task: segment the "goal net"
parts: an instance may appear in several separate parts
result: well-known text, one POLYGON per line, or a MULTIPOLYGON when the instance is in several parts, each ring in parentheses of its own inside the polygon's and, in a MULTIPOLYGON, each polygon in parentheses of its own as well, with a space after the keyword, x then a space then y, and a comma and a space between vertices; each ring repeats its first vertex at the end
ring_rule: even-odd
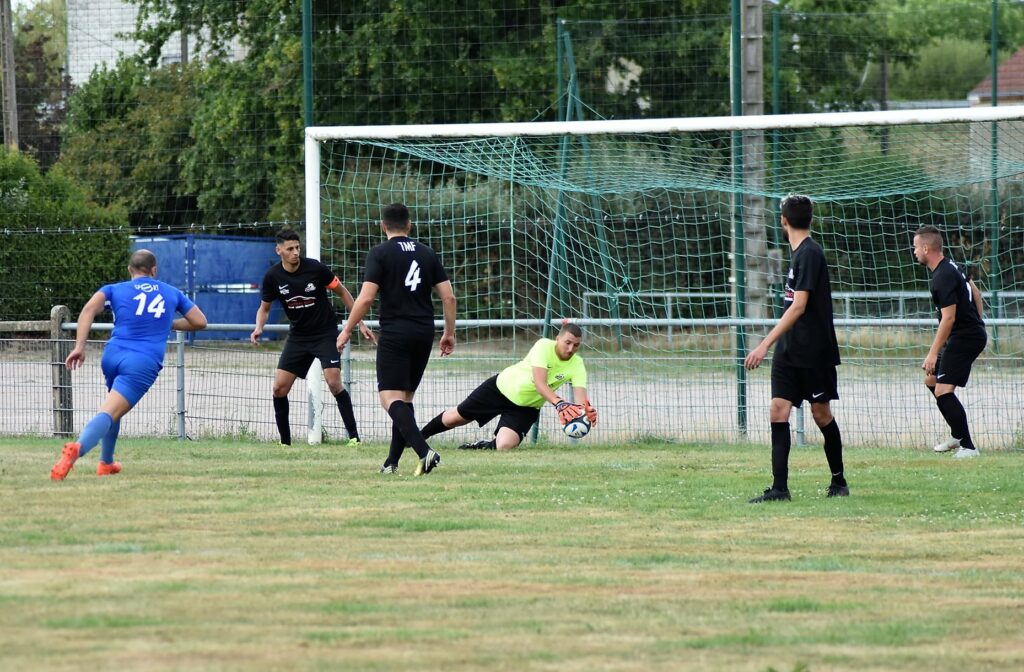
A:
MULTIPOLYGON (((458 297, 458 346, 454 357, 433 360, 415 403, 421 420, 457 403, 481 381, 522 357, 538 337, 553 335, 563 317, 582 324, 592 399, 603 415, 597 437, 608 440, 767 440, 769 367, 747 374, 741 360, 778 318, 790 253, 779 226, 778 202, 788 192, 808 194, 815 202, 814 236, 827 250, 842 363, 836 412, 847 443, 917 447, 939 442, 948 433, 921 381, 920 365, 936 329, 926 270, 910 254, 914 229, 930 223, 944 230, 947 256, 966 266, 985 295, 991 341, 962 396, 981 446, 1021 447, 1024 421, 1020 381, 1024 300, 1021 284, 1024 148, 1024 107, 719 118, 430 126, 309 128, 306 145, 307 250, 330 265, 355 293, 368 250, 383 239, 378 220, 384 204, 403 201, 413 213, 415 237, 436 249, 449 271, 458 297)), ((359 404, 376 404, 372 347, 356 343, 351 364, 359 404)), ((796 417, 798 440, 821 442, 812 422, 796 417)), ((540 436, 559 440, 552 414, 542 414, 540 436)), ((477 428, 450 437, 460 441, 477 428)))

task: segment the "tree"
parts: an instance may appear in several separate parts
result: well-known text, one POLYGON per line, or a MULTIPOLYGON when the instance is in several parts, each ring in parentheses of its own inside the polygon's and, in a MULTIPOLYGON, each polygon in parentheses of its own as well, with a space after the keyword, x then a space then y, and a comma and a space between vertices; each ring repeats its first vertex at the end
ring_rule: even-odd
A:
POLYGON ((55 162, 59 154, 60 130, 66 111, 65 101, 70 82, 63 72, 67 49, 65 26, 65 0, 41 0, 35 4, 19 7, 15 14, 14 39, 15 78, 18 95, 18 119, 21 150, 33 153, 44 171, 55 162))
MULTIPOLYGON (((560 20, 573 42, 580 95, 590 118, 727 114, 729 98, 729 19, 720 0, 657 0, 612 4, 602 0, 501 0, 474 4, 461 0, 350 0, 345 3, 313 0, 315 125, 348 125, 550 120, 558 117, 555 41, 560 20)), ((300 3, 296 0, 135 0, 140 9, 137 32, 145 47, 138 59, 95 76, 74 97, 64 157, 68 172, 91 182, 96 199, 128 206, 134 224, 223 223, 302 218, 303 59, 300 3), (200 42, 188 67, 159 67, 160 49, 182 29, 200 42)), ((873 106, 878 90, 867 78, 872 63, 909 64, 933 36, 907 22, 888 22, 897 0, 790 0, 782 4, 784 49, 780 74, 785 112, 855 109, 873 106)))
POLYGON ((76 310, 97 290, 97 278, 114 279, 124 274, 128 250, 128 234, 124 213, 114 209, 104 209, 91 204, 81 190, 57 168, 42 175, 36 162, 27 154, 3 149, 0 153, 0 211, 4 212, 5 243, 0 249, 0 308, 0 320, 30 320, 47 319, 52 305, 65 304, 76 310))
POLYGON ((85 186, 90 197, 102 205, 123 207, 128 213, 132 227, 177 226, 198 222, 196 198, 182 181, 181 158, 193 143, 190 137, 192 115, 190 110, 203 73, 202 68, 176 65, 152 70, 135 59, 122 59, 113 69, 103 68, 93 74, 72 96, 65 132, 63 151, 59 165, 66 173, 85 186))
POLYGON ((907 26, 890 26, 892 10, 882 5, 889 0, 790 0, 781 4, 781 56, 782 106, 784 112, 837 111, 868 108, 878 100, 878 89, 864 86, 871 65, 884 61, 889 65, 913 62, 916 51, 931 40, 927 34, 907 26))

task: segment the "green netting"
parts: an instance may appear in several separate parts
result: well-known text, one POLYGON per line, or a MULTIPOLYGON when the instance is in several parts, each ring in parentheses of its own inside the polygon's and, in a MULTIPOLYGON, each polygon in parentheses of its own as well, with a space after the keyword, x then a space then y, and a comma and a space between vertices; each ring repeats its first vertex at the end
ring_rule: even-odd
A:
POLYGON ((548 321, 569 317, 586 323, 585 353, 594 371, 595 396, 609 404, 608 436, 716 439, 763 435, 767 426, 768 374, 739 374, 737 364, 777 316, 790 252, 778 230, 777 198, 791 191, 807 193, 816 201, 815 233, 828 255, 844 362, 837 414, 851 443, 922 445, 943 436, 942 421, 921 384, 919 366, 934 333, 934 314, 927 291, 927 270, 916 264, 909 250, 914 229, 928 223, 946 231, 949 257, 966 264, 988 300, 992 342, 966 395, 977 430, 992 447, 1018 445, 1021 426, 1020 355, 1024 345, 1023 227, 1024 124, 1011 121, 765 131, 756 135, 729 132, 378 139, 324 142, 321 155, 322 242, 324 259, 357 277, 367 250, 382 239, 377 218, 382 204, 401 200, 414 211, 415 234, 438 251, 451 271, 459 300, 460 346, 456 360, 442 364, 446 389, 434 403, 452 405, 496 367, 520 358, 548 321), (734 141, 743 138, 745 172, 740 180, 733 172, 734 141))
POLYGON ((739 191, 779 197, 778 185, 825 200, 844 200, 940 190, 1016 175, 1024 170, 1024 145, 1019 140, 1024 127, 1021 122, 997 122, 997 136, 1004 139, 993 155, 990 124, 956 123, 875 128, 817 129, 794 129, 758 134, 767 145, 765 188, 758 189, 736 184, 731 171, 731 133, 696 133, 683 136, 571 136, 551 138, 505 137, 415 141, 379 141, 366 144, 490 179, 509 180, 519 185, 606 196, 649 191, 653 189, 739 191))

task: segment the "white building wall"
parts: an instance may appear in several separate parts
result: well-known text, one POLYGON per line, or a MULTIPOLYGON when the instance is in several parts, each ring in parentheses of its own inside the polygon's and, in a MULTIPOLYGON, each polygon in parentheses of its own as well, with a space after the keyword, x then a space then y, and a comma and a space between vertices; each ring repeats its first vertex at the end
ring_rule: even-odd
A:
MULTIPOLYGON (((68 57, 67 70, 73 84, 80 85, 86 81, 94 69, 104 64, 112 68, 119 58, 137 53, 141 48, 137 42, 124 38, 134 31, 138 8, 121 0, 66 0, 68 57)), ((181 39, 179 33, 175 33, 165 44, 161 56, 161 64, 181 62, 181 39)), ((188 42, 189 58, 195 57, 195 38, 190 38, 188 42)), ((238 59, 244 58, 244 50, 236 43, 233 56, 238 59)))

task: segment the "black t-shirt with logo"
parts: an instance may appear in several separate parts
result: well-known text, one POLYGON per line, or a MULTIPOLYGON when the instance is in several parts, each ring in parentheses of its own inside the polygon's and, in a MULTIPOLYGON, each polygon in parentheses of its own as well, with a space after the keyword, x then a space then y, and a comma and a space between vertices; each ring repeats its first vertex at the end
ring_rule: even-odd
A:
POLYGON ((412 328, 422 331, 433 330, 434 316, 432 293, 434 286, 449 279, 435 252, 428 246, 405 236, 396 236, 383 243, 372 248, 367 258, 364 280, 378 285, 380 298, 379 321, 382 333, 403 331, 412 328))
POLYGON ((984 336, 984 322, 978 314, 973 298, 973 293, 966 276, 952 260, 944 257, 932 272, 930 283, 930 290, 933 302, 938 311, 938 317, 941 322, 941 309, 952 305, 956 306, 955 319, 951 335, 976 336, 984 336))
POLYGON ((840 356, 833 321, 832 299, 828 267, 822 247, 811 238, 806 238, 792 254, 791 265, 785 286, 784 304, 787 311, 793 303, 795 292, 806 291, 810 293, 806 309, 790 330, 783 334, 776 347, 774 358, 784 364, 798 368, 813 368, 840 365, 840 356))
POLYGON ((291 324, 290 335, 294 338, 317 338, 329 333, 337 333, 337 316, 328 296, 328 288, 337 282, 335 274, 318 260, 300 256, 298 268, 293 272, 287 272, 279 262, 267 271, 262 282, 261 299, 269 303, 279 299, 291 324))

